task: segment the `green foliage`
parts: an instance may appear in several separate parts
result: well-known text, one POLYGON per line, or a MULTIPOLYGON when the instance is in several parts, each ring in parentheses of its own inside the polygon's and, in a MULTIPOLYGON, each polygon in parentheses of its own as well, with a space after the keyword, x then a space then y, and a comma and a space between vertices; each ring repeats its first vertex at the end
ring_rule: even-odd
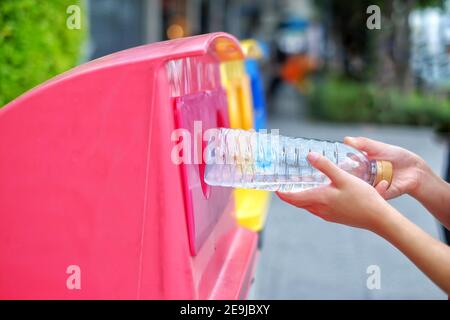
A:
POLYGON ((443 7, 444 5, 444 0, 417 0, 416 4, 418 8, 419 7, 423 8, 428 7, 443 7))
POLYGON ((395 88, 387 89, 379 88, 372 84, 360 83, 336 77, 330 77, 316 84, 309 98, 311 114, 318 119, 341 122, 362 122, 432 126, 443 129, 450 127, 450 101, 446 98, 441 98, 430 95, 424 95, 417 92, 404 93, 395 88))
POLYGON ((27 90, 58 74, 71 68, 79 62, 82 43, 86 34, 87 25, 84 12, 81 13, 81 29, 69 29, 66 25, 66 19, 70 16, 66 12, 68 5, 78 5, 83 8, 84 0, 54 0, 50 1, 34 0, 0 0, 0 106, 2 106, 27 90))

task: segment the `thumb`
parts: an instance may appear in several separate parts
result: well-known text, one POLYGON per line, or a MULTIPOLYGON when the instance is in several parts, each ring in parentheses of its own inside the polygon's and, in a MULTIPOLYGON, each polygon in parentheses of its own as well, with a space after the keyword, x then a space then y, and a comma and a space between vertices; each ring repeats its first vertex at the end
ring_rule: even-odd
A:
POLYGON ((381 180, 375 187, 376 191, 384 198, 386 198, 387 189, 389 188, 389 183, 385 180, 381 180))

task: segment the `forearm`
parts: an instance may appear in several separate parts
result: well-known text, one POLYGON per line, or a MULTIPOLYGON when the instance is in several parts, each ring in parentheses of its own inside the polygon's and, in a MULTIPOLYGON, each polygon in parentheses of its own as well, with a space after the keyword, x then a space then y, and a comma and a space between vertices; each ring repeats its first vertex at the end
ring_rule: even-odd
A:
POLYGON ((411 196, 415 198, 433 214, 446 228, 450 230, 450 185, 438 176, 426 165, 424 168, 420 170, 420 181, 416 189, 411 192, 411 196))
POLYGON ((398 212, 393 208, 389 206, 383 214, 379 224, 372 231, 384 238, 402 252, 437 285, 448 294, 450 295, 450 247, 433 238, 398 212))

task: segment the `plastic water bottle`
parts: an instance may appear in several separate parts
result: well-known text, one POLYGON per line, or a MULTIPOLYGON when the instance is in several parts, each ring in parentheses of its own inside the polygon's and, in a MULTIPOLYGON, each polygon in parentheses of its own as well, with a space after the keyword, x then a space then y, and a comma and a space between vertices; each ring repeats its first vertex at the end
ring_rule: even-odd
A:
POLYGON ((370 160, 361 152, 343 143, 301 138, 293 138, 265 132, 259 132, 234 129, 221 128, 209 139, 205 154, 206 167, 204 179, 208 185, 288 192, 295 192, 331 183, 323 173, 311 166, 307 159, 308 153, 312 151, 322 154, 342 169, 362 179, 370 184, 375 185, 382 180, 387 180, 390 184, 392 177, 392 166, 390 162, 381 160, 370 160))

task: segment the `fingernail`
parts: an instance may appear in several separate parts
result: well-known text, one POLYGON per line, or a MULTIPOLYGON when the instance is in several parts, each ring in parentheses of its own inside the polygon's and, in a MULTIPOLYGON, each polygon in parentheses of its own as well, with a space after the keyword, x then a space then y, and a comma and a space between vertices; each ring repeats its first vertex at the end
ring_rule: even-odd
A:
POLYGON ((346 137, 345 138, 346 142, 354 144, 356 143, 356 139, 353 137, 348 136, 346 137))
POLYGON ((359 142, 358 138, 352 137, 348 137, 346 140, 346 144, 348 144, 355 148, 359 148, 361 147, 359 142))
POLYGON ((319 153, 315 152, 314 153, 313 151, 309 153, 308 156, 308 160, 311 161, 315 162, 320 157, 319 153))

